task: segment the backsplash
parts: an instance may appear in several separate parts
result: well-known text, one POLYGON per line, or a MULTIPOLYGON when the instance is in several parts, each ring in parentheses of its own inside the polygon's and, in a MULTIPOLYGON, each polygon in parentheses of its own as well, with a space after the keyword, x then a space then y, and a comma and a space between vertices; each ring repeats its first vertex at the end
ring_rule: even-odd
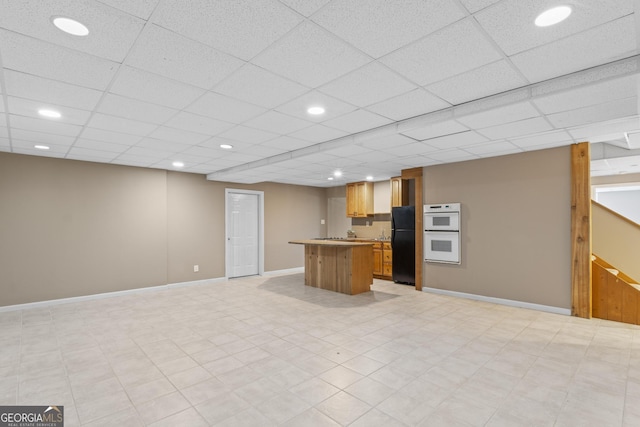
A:
POLYGON ((357 237, 364 238, 380 238, 384 230, 384 237, 390 238, 391 233, 391 216, 390 212, 385 214, 376 214, 372 217, 362 218, 352 218, 352 224, 351 228, 355 233, 357 237))

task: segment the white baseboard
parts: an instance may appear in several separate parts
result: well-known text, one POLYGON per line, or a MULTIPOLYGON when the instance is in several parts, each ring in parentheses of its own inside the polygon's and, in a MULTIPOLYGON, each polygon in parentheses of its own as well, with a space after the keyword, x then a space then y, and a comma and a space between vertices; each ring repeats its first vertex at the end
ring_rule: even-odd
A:
POLYGON ((277 270, 265 272, 264 271, 263 276, 271 276, 280 275, 291 274, 304 273, 304 267, 296 267, 298 268, 285 269, 281 270, 277 270))
POLYGON ((194 281, 146 287, 127 290, 102 293, 83 296, 65 298, 50 300, 7 306, 0 306, 0 313, 14 311, 40 308, 78 302, 102 299, 136 294, 141 293, 152 292, 176 288, 191 286, 204 285, 222 282, 226 281, 226 278, 214 278, 194 281))
POLYGON ((421 288, 425 292, 456 297, 492 303, 509 306, 529 309, 546 312, 570 316, 572 310, 564 308, 530 303, 520 301, 498 298, 479 295, 460 292, 426 287, 421 288))

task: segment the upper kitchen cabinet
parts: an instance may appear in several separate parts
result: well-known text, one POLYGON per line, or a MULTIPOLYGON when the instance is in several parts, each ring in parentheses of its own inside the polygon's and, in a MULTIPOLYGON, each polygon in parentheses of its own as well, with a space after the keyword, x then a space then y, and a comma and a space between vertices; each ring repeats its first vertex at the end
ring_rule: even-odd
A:
POLYGON ((390 179, 391 185, 391 207, 405 206, 409 205, 409 187, 407 182, 400 177, 394 177, 390 179))
POLYGON ((354 183, 350 183, 346 185, 346 195, 347 217, 363 217, 372 216, 374 212, 373 205, 373 182, 356 182, 354 183))

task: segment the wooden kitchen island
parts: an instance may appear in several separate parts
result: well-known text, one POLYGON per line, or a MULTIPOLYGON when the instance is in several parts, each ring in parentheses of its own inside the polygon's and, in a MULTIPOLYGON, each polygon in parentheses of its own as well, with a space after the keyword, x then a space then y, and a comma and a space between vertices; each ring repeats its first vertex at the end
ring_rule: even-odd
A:
POLYGON ((370 291, 370 286, 373 282, 373 242, 351 242, 336 240, 296 240, 288 243, 305 245, 305 285, 332 291, 353 295, 370 291))

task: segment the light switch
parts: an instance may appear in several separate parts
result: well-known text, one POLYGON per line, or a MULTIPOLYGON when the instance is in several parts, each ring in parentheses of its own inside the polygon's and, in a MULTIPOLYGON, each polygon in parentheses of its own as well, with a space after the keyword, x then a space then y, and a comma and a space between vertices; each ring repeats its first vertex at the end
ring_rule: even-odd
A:
POLYGON ((320 223, 322 224, 320 225, 325 225, 325 219, 321 219, 320 223))

